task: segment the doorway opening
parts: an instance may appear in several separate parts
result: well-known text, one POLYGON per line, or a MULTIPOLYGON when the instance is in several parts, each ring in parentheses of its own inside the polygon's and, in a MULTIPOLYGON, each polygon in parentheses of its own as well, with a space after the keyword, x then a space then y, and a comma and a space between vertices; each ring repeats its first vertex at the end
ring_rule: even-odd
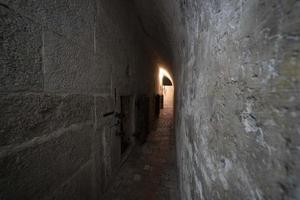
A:
POLYGON ((161 66, 159 69, 159 87, 161 98, 161 109, 168 108, 173 108, 174 102, 174 85, 173 80, 169 72, 163 68, 161 66))
POLYGON ((133 143, 132 139, 133 129, 133 115, 132 115, 134 108, 133 104, 133 100, 132 96, 121 96, 121 122, 120 126, 121 132, 120 136, 121 138, 121 154, 123 155, 133 143))

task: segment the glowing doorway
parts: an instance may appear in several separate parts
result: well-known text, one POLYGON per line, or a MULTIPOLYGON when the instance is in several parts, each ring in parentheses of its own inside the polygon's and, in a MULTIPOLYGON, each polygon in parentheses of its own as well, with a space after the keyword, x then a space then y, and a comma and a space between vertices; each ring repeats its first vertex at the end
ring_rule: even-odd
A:
POLYGON ((168 72, 168 71, 161 67, 159 69, 159 82, 160 94, 163 95, 163 107, 166 108, 171 108, 173 107, 174 91, 174 87, 173 80, 171 76, 168 72))

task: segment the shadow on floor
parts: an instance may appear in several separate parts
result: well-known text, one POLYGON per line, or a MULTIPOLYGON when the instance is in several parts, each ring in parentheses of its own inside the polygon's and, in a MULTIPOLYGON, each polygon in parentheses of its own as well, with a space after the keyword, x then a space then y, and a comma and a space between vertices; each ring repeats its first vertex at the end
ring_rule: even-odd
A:
POLYGON ((169 107, 162 110, 158 122, 157 130, 151 132, 145 144, 141 146, 137 146, 133 151, 126 162, 119 171, 110 188, 104 196, 103 200, 175 200, 179 199, 177 181, 175 138, 173 131, 173 109, 169 107))

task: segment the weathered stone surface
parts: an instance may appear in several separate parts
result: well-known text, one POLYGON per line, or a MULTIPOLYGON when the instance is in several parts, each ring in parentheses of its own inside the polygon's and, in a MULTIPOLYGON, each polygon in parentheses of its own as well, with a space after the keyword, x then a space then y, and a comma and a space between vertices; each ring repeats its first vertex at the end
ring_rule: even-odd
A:
POLYGON ((116 112, 116 111, 114 107, 114 99, 113 99, 110 97, 102 97, 99 96, 95 97, 95 105, 96 113, 97 128, 102 129, 102 127, 106 125, 108 126, 112 125, 111 124, 112 119, 114 119, 116 112))
POLYGON ((43 89, 42 49, 42 36, 41 27, 37 24, 18 14, 9 8, 2 5, 0 5, 0 60, 1 69, 0 78, 0 92, 27 91, 39 91, 43 89))
POLYGON ((63 184, 52 194, 45 198, 45 200, 63 200, 70 199, 74 200, 93 199, 92 182, 92 177, 94 176, 92 173, 92 169, 91 162, 89 162, 83 165, 72 177, 63 184))
POLYGON ((282 3, 273 0, 257 1, 214 1, 196 0, 194 1, 181 1, 177 12, 182 13, 184 22, 176 24, 186 29, 186 33, 176 36, 185 42, 178 41, 179 51, 177 55, 177 76, 176 80, 177 92, 177 113, 176 130, 177 134, 178 158, 182 199, 299 199, 299 166, 299 153, 296 149, 299 145, 299 83, 299 28, 298 23, 299 3, 295 1, 286 1, 282 3))
POLYGON ((40 199, 46 195, 48 195, 58 187, 65 181, 69 179, 82 165, 90 159, 91 148, 91 141, 92 125, 86 125, 84 126, 71 128, 45 142, 38 144, 34 144, 27 148, 12 153, 5 157, 0 157, 0 185, 1 189, 0 194, 0 198, 8 200, 11 199, 40 199))
POLYGON ((0 109, 1 113, 0 118, 0 145, 6 145, 20 143, 27 141, 35 137, 51 133, 61 128, 67 127, 73 124, 81 123, 93 120, 93 97, 82 95, 68 95, 64 96, 40 94, 20 94, 18 95, 0 95, 0 109))
POLYGON ((97 96, 95 99, 95 112, 96 116, 95 125, 95 137, 93 141, 94 151, 94 155, 95 175, 95 180, 96 188, 100 188, 97 191, 97 196, 100 197, 107 187, 111 177, 112 167, 111 161, 113 156, 111 150, 111 149, 116 148, 112 144, 113 137, 115 134, 115 130, 113 126, 115 113, 114 112, 114 100, 109 97, 101 97, 97 96))
POLYGON ((1 18, 1 41, 0 64, 4 66, 3 71, 0 76, 0 112, 0 166, 0 199, 92 199, 100 196, 109 183, 120 163, 120 137, 116 133, 119 129, 114 115, 103 117, 105 113, 115 111, 120 113, 120 95, 134 95, 140 93, 153 95, 155 90, 153 82, 156 77, 153 72, 152 64, 143 46, 141 33, 133 2, 122 2, 118 0, 109 1, 105 0, 63 0, 59 1, 45 0, 0 0, 1 18), (57 133, 88 123, 92 123, 91 128, 84 128, 77 134, 75 130, 76 139, 68 138, 63 139, 69 132, 55 139, 57 133), (47 140, 52 137, 51 142, 47 140))
POLYGON ((55 32, 64 37, 77 43, 78 44, 88 48, 93 46, 93 31, 95 22, 94 17, 96 12, 94 0, 79 1, 77 0, 63 0, 59 1, 43 0, 38 1, 32 0, 2 0, 4 5, 8 6, 11 9, 23 16, 37 23, 42 24, 47 29, 51 31, 55 32))
MULTIPOLYGON (((107 27, 105 27, 105 29, 101 27, 101 29, 97 29, 96 42, 95 64, 95 65, 97 69, 96 73, 100 76, 95 80, 97 82, 96 89, 101 93, 110 93, 112 88, 112 78, 113 66, 115 66, 115 62, 118 62, 118 59, 114 55, 113 47, 116 47, 115 42, 107 41, 108 40, 102 38, 110 37, 105 35, 107 34, 101 34, 97 32, 100 30, 111 30, 107 27), (112 47, 108 49, 104 51, 104 49, 106 49, 106 45, 112 47)), ((101 24, 101 22, 98 23, 101 24)))
POLYGON ((94 149, 94 162, 95 172, 94 176, 96 188, 97 188, 96 192, 96 196, 100 197, 105 190, 106 183, 109 181, 105 179, 105 171, 107 171, 104 164, 105 162, 104 156, 103 155, 104 151, 103 146, 103 136, 102 136, 104 129, 101 131, 98 129, 99 130, 95 131, 95 137, 93 141, 94 149))
POLYGON ((48 31, 45 35, 45 41, 44 45, 45 51, 45 57, 44 61, 45 71, 45 90, 53 92, 60 92, 89 93, 96 92, 93 87, 95 79, 97 76, 97 71, 95 71, 94 65, 93 46, 88 49, 83 48, 77 44, 69 41, 57 34, 48 31))
POLYGON ((114 100, 109 97, 96 97, 96 123, 97 125, 96 129, 94 145, 96 146, 95 152, 97 156, 95 158, 95 163, 98 177, 97 178, 97 184, 103 189, 107 188, 110 181, 116 171, 119 168, 121 156, 120 144, 121 146, 120 136, 116 134, 120 131, 120 124, 119 126, 120 121, 115 116, 117 110, 114 109, 114 100), (103 115, 109 113, 108 117, 103 115))
POLYGON ((58 1, 46 0, 42 0, 44 9, 44 19, 43 23, 47 25, 48 29, 52 31, 57 33, 67 39, 71 40, 82 47, 82 48, 93 49, 94 35, 95 17, 96 9, 94 0, 64 0, 58 1))

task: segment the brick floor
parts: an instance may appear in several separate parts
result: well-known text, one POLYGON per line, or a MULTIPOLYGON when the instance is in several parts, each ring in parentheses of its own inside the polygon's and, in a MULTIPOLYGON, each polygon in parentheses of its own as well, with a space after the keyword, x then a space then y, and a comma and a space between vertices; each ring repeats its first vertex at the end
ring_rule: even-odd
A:
POLYGON ((176 168, 175 136, 173 135, 172 126, 173 121, 172 116, 172 108, 166 108, 161 111, 157 129, 149 135, 146 143, 142 146, 137 146, 133 151, 126 162, 118 173, 107 193, 103 196, 105 200, 177 200, 178 196, 176 168))

